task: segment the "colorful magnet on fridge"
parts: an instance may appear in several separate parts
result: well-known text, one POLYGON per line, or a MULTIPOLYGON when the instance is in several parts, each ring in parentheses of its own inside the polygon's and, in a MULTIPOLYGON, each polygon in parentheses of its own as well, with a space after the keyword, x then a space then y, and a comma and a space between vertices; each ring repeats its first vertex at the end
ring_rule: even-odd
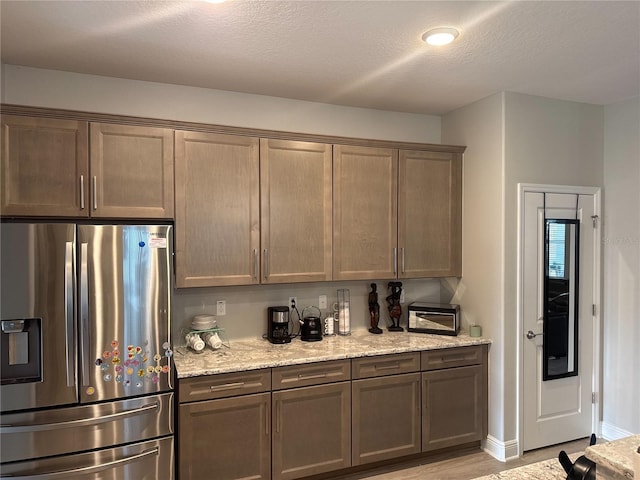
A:
POLYGON ((161 359, 162 358, 161 355, 157 354, 155 354, 153 358, 155 360, 153 361, 159 362, 161 359))
POLYGON ((119 342, 117 340, 113 340, 111 343, 111 347, 113 348, 117 348, 119 346, 119 342))
POLYGON ((102 365, 103 361, 101 358, 99 358, 95 360, 95 365, 98 366, 102 365))
POLYGON ((110 374, 106 374, 103 376, 103 380, 107 382, 111 381, 112 379, 112 375, 110 374))
POLYGON ((103 353, 103 358, 107 359, 111 357, 111 352, 107 351, 106 351, 104 352, 103 353))
POLYGON ((92 395, 95 393, 95 388, 93 387, 87 387, 85 391, 86 394, 91 396, 92 395))
POLYGON ((164 365, 162 368, 162 372, 165 373, 169 373, 170 369, 171 368, 167 365, 164 365))

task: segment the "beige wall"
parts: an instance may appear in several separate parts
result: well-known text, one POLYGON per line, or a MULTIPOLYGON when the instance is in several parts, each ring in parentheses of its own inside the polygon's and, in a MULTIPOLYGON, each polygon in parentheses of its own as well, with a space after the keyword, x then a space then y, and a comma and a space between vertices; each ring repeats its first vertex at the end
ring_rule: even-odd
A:
POLYGON ((440 143, 440 116, 413 114, 347 107, 249 94, 73 73, 8 65, 2 65, 2 103, 56 108, 194 122, 285 131, 424 143, 440 143))
MULTIPOLYGON (((504 179, 505 201, 505 265, 504 316, 505 364, 518 365, 517 308, 517 183, 529 183, 603 187, 604 109, 598 106, 512 93, 507 93, 505 105, 505 173, 504 179)), ((505 403, 505 438, 517 438, 517 397, 509 394, 505 403)), ((505 370, 504 385, 517 385, 517 370, 513 368, 505 370)))
POLYGON ((489 379, 489 435, 504 442, 504 352, 502 300, 503 264, 502 214, 504 203, 502 187, 503 169, 503 120, 504 94, 497 94, 443 116, 442 131, 443 143, 450 143, 468 145, 464 155, 463 172, 463 275, 459 282, 452 281, 449 286, 455 293, 452 301, 461 305, 464 325, 477 324, 483 326, 483 335, 491 339, 489 379))
POLYGON ((603 433, 610 439, 630 433, 640 434, 640 307, 640 97, 605 107, 605 133, 603 253, 604 287, 603 310, 603 373, 602 397, 603 405, 603 433))
POLYGON ((516 300, 517 294, 517 183, 535 183, 564 185, 603 186, 604 111, 603 107, 512 93, 496 95, 443 116, 442 137, 444 143, 461 143, 466 145, 464 172, 463 276, 456 290, 456 295, 467 312, 484 316, 477 321, 485 324, 487 333, 493 340, 490 358, 490 437, 501 443, 502 453, 507 458, 518 453, 518 349, 516 300))

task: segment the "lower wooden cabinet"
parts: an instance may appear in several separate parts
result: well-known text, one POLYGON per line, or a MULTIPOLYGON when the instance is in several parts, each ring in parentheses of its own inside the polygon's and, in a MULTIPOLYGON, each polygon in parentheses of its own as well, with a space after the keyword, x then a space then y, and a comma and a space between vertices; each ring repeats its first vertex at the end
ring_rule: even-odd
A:
POLYGON ((250 395, 182 404, 179 411, 179 479, 184 480, 209 480, 270 479, 271 469, 270 392, 250 395))
POLYGON ((359 465, 421 452, 420 391, 420 372, 407 374, 357 380, 352 381, 352 436, 352 465, 359 465))
POLYGON ((272 480, 289 480, 345 468, 351 466, 351 385, 349 381, 279 391, 272 394, 272 417, 274 425, 272 459, 272 480))
POLYGON ((422 451, 426 452, 478 441, 486 437, 488 428, 487 414, 488 402, 487 392, 488 372, 488 345, 479 345, 421 351, 422 386, 421 390, 422 400, 422 451))
POLYGON ((181 480, 292 480, 336 471, 347 468, 480 441, 487 436, 487 345, 477 345, 301 364, 181 379, 179 385, 178 468, 181 480))

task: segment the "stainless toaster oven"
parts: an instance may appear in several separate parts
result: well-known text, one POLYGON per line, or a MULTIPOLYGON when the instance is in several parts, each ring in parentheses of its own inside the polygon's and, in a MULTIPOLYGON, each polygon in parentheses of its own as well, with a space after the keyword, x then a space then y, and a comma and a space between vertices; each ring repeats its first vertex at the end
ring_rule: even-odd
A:
POLYGON ((459 305, 416 302, 409 304, 408 331, 415 332, 430 333, 457 336, 460 328, 460 310, 459 305))

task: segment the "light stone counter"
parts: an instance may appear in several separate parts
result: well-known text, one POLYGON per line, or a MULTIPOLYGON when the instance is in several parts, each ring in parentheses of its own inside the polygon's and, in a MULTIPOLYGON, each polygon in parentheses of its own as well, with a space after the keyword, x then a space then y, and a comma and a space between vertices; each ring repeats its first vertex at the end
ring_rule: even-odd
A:
POLYGON ((597 478, 610 479, 634 479, 634 463, 633 456, 640 445, 640 435, 636 435, 619 440, 598 444, 588 447, 585 451, 585 456, 592 461, 596 463, 596 470, 597 478))
MULTIPOLYGON (((515 468, 498 473, 479 477, 473 480, 566 480, 567 475, 561 465, 557 458, 555 458, 515 468)), ((576 453, 568 456, 573 463, 582 453, 576 453)))
POLYGON ((324 337, 322 341, 314 342, 305 342, 296 337, 290 344, 275 345, 263 339, 231 341, 230 348, 224 347, 215 351, 208 348, 202 353, 197 353, 185 347, 175 347, 174 360, 178 378, 183 378, 307 363, 388 354, 485 344, 491 344, 490 339, 470 337, 462 331, 458 336, 450 336, 403 332, 385 332, 379 335, 374 335, 365 330, 359 330, 348 336, 340 336, 324 337))

